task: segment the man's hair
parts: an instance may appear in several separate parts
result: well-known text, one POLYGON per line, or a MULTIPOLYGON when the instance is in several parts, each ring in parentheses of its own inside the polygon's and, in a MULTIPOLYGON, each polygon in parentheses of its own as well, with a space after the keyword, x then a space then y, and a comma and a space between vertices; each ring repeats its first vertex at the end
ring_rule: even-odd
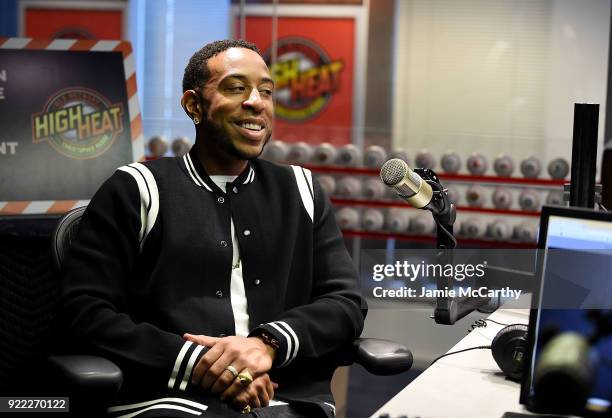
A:
POLYGON ((227 39, 212 42, 206 45, 194 54, 190 59, 185 69, 184 75, 182 83, 183 92, 192 89, 196 89, 206 84, 210 78, 211 74, 207 64, 208 59, 230 48, 236 47, 249 49, 257 53, 261 56, 260 50, 253 44, 242 39, 234 40, 227 39))

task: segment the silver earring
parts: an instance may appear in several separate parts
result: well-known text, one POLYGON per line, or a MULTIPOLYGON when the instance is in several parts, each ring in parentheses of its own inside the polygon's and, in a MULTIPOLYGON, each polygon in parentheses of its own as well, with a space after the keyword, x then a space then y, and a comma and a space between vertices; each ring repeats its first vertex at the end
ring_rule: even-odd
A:
POLYGON ((194 117, 193 121, 195 125, 198 125, 199 123, 199 119, 198 117, 194 117))

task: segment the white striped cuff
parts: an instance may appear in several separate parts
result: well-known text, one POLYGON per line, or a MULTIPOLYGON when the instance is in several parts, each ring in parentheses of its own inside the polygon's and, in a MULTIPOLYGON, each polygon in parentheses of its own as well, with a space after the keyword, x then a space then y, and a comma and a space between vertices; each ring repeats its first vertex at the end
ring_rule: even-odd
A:
POLYGON ((126 404, 114 406, 107 409, 107 413, 112 414, 124 414, 122 415, 116 415, 115 418, 130 418, 152 409, 159 409, 178 410, 195 415, 202 415, 202 412, 207 410, 208 406, 198 402, 176 397, 167 397, 130 404, 126 404))
MULTIPOLYGON (((284 367, 290 364, 297 356, 299 349, 299 340, 296 333, 290 325, 283 321, 276 321, 263 324, 258 329, 263 329, 271 333, 279 341, 281 348, 277 354, 277 358, 275 360, 276 367, 284 367)), ((251 334, 257 334, 255 332, 251 334)))
POLYGON ((168 381, 168 389, 172 390, 177 389, 183 391, 187 389, 193 369, 203 354, 208 351, 206 347, 186 341, 181 348, 176 358, 172 372, 168 381))

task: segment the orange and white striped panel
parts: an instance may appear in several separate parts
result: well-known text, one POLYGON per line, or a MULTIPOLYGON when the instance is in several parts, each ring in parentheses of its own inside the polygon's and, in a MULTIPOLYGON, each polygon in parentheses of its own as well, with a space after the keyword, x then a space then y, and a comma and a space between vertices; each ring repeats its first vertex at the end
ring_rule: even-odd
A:
MULTIPOLYGON (((47 40, 27 38, 8 38, 0 37, 0 49, 26 49, 49 50, 98 51, 114 51, 121 52, 123 56, 124 72, 125 76, 131 132, 132 148, 134 161, 145 161, 144 140, 144 135, 142 127, 142 121, 137 94, 135 61, 130 42, 103 40, 99 41, 93 40, 77 40, 61 39, 47 40)), ((83 200, 62 200, 60 201, 16 201, 6 202, 0 201, 0 214, 47 214, 64 213, 73 208, 86 205, 89 201, 83 200)))
POLYGON ((18 201, 4 202, 0 201, 0 214, 6 215, 17 214, 62 214, 79 207, 88 205, 89 200, 59 200, 57 201, 18 201))

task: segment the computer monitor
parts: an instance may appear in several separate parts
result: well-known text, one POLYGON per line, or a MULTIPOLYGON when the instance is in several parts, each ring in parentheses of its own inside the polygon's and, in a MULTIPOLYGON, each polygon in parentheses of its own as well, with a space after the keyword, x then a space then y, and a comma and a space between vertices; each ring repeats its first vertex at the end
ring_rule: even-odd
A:
POLYGON ((593 338, 595 331, 601 329, 602 324, 612 321, 612 213, 576 208, 545 206, 542 211, 538 246, 540 253, 538 258, 537 277, 542 278, 538 289, 534 291, 528 333, 528 345, 521 389, 520 402, 533 411, 583 414, 607 409, 611 412, 612 396, 612 323, 609 334, 593 338), (562 372, 558 373, 555 369, 560 363, 562 372), (580 393, 564 394, 566 390, 580 393), (555 394, 549 393, 552 386, 555 394))

